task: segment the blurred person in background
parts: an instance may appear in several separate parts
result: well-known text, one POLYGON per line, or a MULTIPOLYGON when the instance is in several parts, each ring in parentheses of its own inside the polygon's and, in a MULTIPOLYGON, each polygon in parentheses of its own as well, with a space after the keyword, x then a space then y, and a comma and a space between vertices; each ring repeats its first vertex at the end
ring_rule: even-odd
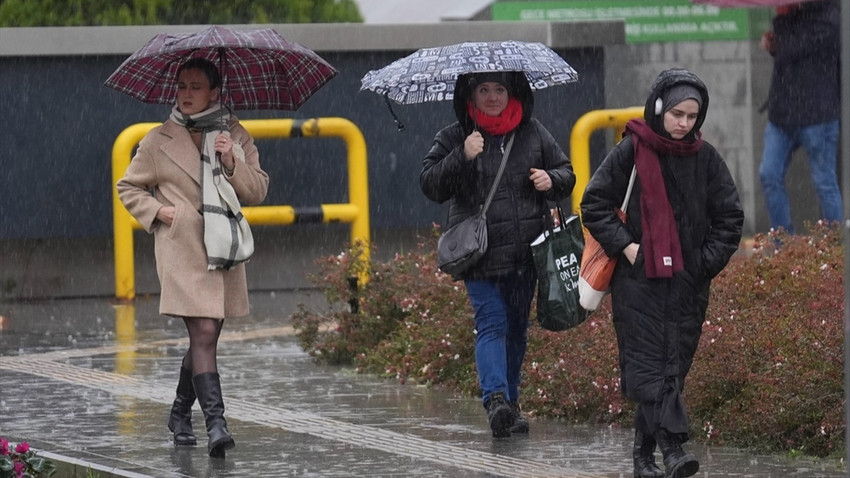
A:
POLYGON ((800 147, 806 151, 813 184, 820 202, 821 218, 833 223, 843 221, 843 207, 836 171, 840 107, 839 54, 840 48, 839 5, 837 0, 815 0, 777 7, 772 29, 762 36, 761 47, 773 56, 774 62, 767 106, 768 120, 764 134, 764 148, 759 173, 768 211, 771 228, 793 234, 794 230, 785 179, 794 151, 800 147))

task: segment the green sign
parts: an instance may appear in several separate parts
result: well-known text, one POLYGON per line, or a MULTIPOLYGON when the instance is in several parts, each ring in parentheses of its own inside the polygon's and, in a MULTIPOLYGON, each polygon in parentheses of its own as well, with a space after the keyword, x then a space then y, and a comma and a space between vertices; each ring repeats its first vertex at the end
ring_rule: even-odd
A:
POLYGON ((628 43, 722 40, 738 40, 750 38, 748 13, 746 9, 724 8, 693 3, 689 0, 650 0, 638 2, 631 0, 583 0, 579 1, 528 1, 498 2, 491 5, 493 21, 560 21, 625 20, 626 39, 628 43))

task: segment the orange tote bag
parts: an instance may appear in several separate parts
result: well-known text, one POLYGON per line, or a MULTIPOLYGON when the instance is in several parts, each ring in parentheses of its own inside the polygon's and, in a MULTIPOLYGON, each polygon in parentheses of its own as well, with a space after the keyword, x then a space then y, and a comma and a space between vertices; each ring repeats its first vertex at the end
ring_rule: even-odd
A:
MULTIPOLYGON (((596 310, 604 297, 609 291, 609 286, 618 258, 612 258, 607 255, 601 246, 585 228, 585 246, 582 256, 578 286, 581 306, 588 311, 596 310)), ((615 210, 621 221, 626 222, 626 212, 633 187, 636 174, 635 168, 633 167, 625 197, 622 206, 615 210)))

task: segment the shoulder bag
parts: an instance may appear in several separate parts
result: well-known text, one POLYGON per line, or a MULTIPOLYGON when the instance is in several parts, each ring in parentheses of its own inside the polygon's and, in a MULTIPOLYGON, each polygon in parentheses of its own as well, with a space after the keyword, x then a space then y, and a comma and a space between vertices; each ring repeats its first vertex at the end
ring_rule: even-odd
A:
POLYGON ((488 238, 486 220, 486 213, 490 205, 505 168, 506 162, 511 150, 514 138, 512 134, 505 148, 497 174, 486 200, 480 212, 462 221, 448 229, 440 236, 437 246, 439 269, 456 278, 476 263, 485 253, 488 247, 488 238))
MULTIPOLYGON (((609 286, 617 260, 608 256, 598 242, 585 230, 585 248, 582 256, 580 277, 578 283, 581 307, 589 311, 593 311, 599 306, 602 300, 609 290, 609 286)), ((614 209, 622 222, 626 221, 626 212, 634 184, 636 172, 635 167, 633 167, 624 200, 620 209, 614 209)))

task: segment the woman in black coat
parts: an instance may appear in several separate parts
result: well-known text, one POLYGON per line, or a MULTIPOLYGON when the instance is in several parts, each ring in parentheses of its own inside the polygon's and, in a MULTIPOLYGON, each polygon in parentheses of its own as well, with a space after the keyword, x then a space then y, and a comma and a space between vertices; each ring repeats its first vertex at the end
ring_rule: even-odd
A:
POLYGON ((420 179, 421 188, 426 197, 438 203, 449 203, 447 228, 479 212, 495 179, 506 145, 512 137, 513 143, 505 168, 486 216, 489 247, 483 257, 471 268, 454 278, 463 280, 475 314, 476 346, 476 362, 483 404, 487 410, 489 425, 495 438, 528 431, 528 422, 519 415, 518 400, 521 368, 526 350, 528 319, 537 280, 529 244, 543 232, 549 201, 559 201, 569 196, 576 181, 568 158, 545 127, 532 117, 533 95, 523 72, 494 72, 461 75, 456 82, 453 102, 458 121, 442 129, 436 136, 430 150, 424 159, 420 179))
POLYGON ((663 70, 652 85, 643 118, 629 121, 624 139, 612 149, 593 175, 584 194, 581 205, 583 223, 609 256, 619 258, 611 284, 614 322, 618 343, 622 390, 626 397, 636 402, 634 458, 634 477, 688 477, 698 472, 699 464, 694 455, 683 451, 680 444, 688 440, 688 418, 683 399, 684 380, 693 362, 706 312, 711 280, 724 268, 739 245, 744 217, 736 186, 722 157, 710 144, 702 140, 699 130, 705 119, 709 98, 705 85, 695 74, 683 69, 663 70), (633 167, 638 172, 623 224, 614 211, 623 201, 633 167), (656 444, 661 448, 666 475, 655 465, 654 452, 656 444))

